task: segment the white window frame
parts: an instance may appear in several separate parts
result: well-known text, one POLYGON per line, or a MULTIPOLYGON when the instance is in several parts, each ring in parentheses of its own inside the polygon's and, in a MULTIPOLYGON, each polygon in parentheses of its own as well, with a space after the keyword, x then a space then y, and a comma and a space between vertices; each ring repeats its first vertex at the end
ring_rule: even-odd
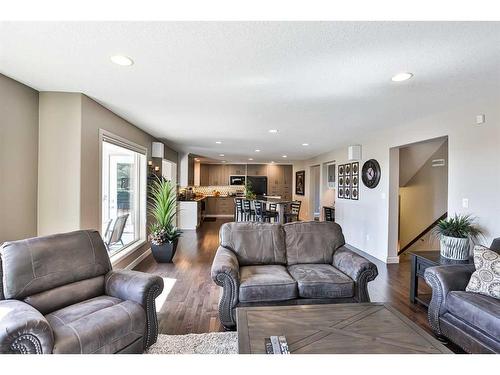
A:
MULTIPOLYGON (((144 156, 142 163, 139 164, 139 181, 138 185, 139 191, 136 198, 140 212, 139 213, 139 239, 133 242, 117 252, 110 256, 111 264, 115 264, 126 257, 139 248, 145 245, 147 241, 146 233, 147 219, 147 160, 148 150, 147 148, 103 129, 99 129, 99 224, 100 222, 99 230, 102 231, 103 222, 102 218, 103 202, 102 197, 103 191, 103 142, 111 143, 117 146, 122 147, 140 154, 144 156)), ((102 237, 105 234, 101 233, 102 237)))

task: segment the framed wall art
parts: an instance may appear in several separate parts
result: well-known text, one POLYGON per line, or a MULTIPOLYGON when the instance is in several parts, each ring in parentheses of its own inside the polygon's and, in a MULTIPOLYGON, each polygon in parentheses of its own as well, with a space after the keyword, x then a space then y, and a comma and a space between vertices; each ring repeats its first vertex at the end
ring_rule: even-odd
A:
POLYGON ((298 195, 305 195, 305 172, 303 169, 302 171, 298 171, 296 172, 295 189, 296 191, 294 192, 298 195))

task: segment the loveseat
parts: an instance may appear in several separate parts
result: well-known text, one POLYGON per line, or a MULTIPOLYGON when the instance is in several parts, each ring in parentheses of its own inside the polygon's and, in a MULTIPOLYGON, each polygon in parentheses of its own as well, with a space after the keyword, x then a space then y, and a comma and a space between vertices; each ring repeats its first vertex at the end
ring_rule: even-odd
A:
POLYGON ((163 290, 163 281, 161 277, 140 272, 123 270, 112 270, 106 247, 97 231, 78 231, 5 243, 0 247, 0 353, 84 353, 141 353, 156 341, 158 329, 155 305, 155 299, 163 290))
POLYGON ((345 242, 341 227, 333 222, 295 222, 286 224, 238 222, 224 224, 220 231, 220 245, 217 251, 212 265, 211 276, 214 282, 222 287, 219 308, 220 321, 227 330, 236 328, 235 309, 242 306, 327 303, 370 302, 367 284, 378 275, 376 265, 344 246, 345 242))
MULTIPOLYGON (((475 267, 472 263, 465 265, 455 265, 430 267, 425 270, 425 280, 432 289, 432 297, 428 312, 429 323, 437 337, 443 340, 450 340, 468 353, 500 353, 500 299, 486 295, 465 291, 475 267)), ((490 249, 500 254, 500 238, 493 241, 490 249)))

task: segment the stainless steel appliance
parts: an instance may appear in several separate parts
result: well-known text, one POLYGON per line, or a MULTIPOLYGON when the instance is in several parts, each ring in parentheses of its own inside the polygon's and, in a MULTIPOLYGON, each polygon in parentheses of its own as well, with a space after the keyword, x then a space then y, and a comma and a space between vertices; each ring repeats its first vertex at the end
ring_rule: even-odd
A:
POLYGON ((231 175, 229 178, 229 185, 245 185, 246 179, 246 177, 241 175, 231 175))

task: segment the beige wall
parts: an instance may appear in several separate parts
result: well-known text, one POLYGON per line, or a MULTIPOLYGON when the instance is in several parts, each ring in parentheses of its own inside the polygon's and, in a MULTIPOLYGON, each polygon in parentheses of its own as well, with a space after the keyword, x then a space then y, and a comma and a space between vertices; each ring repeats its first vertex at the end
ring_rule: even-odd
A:
POLYGON ((65 93, 41 92, 39 104, 39 156, 38 179, 38 232, 39 236, 76 230, 80 229, 80 174, 81 120, 81 100, 79 94, 65 93))
MULTIPOLYGON (((429 158, 423 164, 413 176, 411 176, 404 186, 399 189, 400 201, 400 247, 402 248, 412 241, 424 230, 447 211, 448 177, 448 144, 445 140, 441 145, 438 150, 431 154, 429 158), (445 166, 441 167, 432 167, 432 159, 445 159, 445 166)), ((400 157, 400 170, 406 170, 412 167, 407 164, 408 158, 400 157)), ((406 150, 400 149, 400 155, 403 156, 406 150)))
MULTIPOLYGON (((101 230, 100 191, 100 145, 99 130, 101 129, 144 147, 148 150, 148 160, 151 155, 151 144, 156 139, 112 112, 90 98, 80 93, 61 93, 45 92, 40 94, 40 147, 39 188, 39 234, 41 235, 79 229, 92 229, 101 230)), ((126 266, 150 248, 148 243, 119 261, 114 267, 120 268, 126 266)), ((170 160, 177 161, 177 152, 165 146, 166 154, 170 160)))
POLYGON ((38 163, 38 92, 31 88, 0 74, 0 243, 13 240, 37 236, 37 185, 38 163))

